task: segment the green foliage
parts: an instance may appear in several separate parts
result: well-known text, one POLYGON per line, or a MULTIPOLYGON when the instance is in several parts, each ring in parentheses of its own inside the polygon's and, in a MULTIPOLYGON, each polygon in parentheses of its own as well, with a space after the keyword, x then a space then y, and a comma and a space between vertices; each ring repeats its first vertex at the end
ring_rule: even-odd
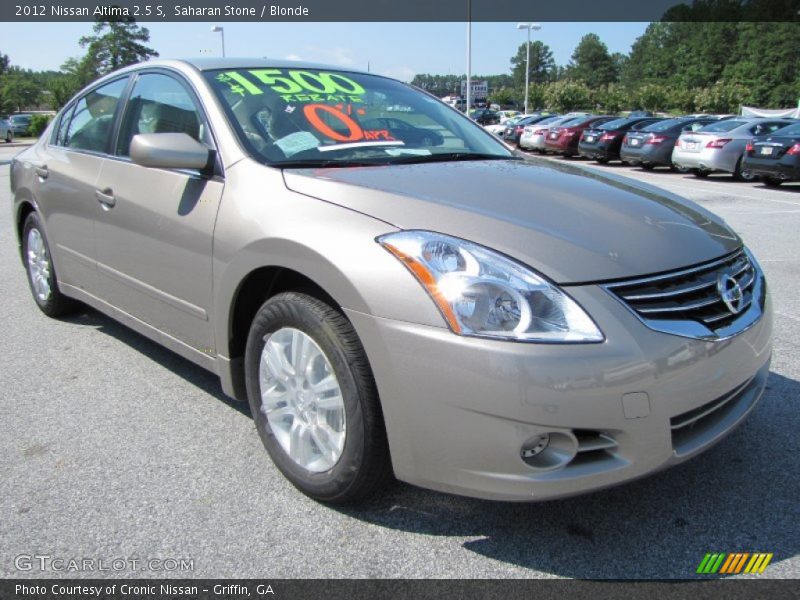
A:
POLYGON ((705 112, 726 113, 738 113, 741 106, 753 103, 753 93, 745 86, 740 83, 719 81, 712 86, 699 90, 695 97, 695 104, 698 110, 705 112))
POLYGON ((617 81, 618 77, 617 66, 619 58, 615 59, 609 54, 607 46, 602 42, 597 34, 590 33, 583 36, 572 55, 570 64, 568 65, 566 74, 568 78, 581 81, 591 88, 607 85, 617 81))
MULTIPOLYGON (((548 88, 553 85, 552 83, 540 84, 532 83, 534 84, 529 85, 528 92, 528 107, 530 111, 537 110, 545 108, 547 104, 546 93, 548 88)), ((524 91, 522 92, 520 103, 524 103, 524 91)))
POLYGON ((591 103, 590 91, 588 87, 581 82, 563 80, 548 85, 544 93, 545 102, 548 109, 555 110, 561 112, 567 112, 581 108, 588 108, 591 103))
POLYGON ((33 72, 12 66, 5 71, 0 78, 0 110, 5 113, 20 111, 37 105, 41 98, 42 89, 33 72))
POLYGON ((79 41, 82 48, 86 48, 87 52, 85 58, 79 61, 78 70, 84 69, 94 72, 96 76, 103 75, 123 67, 147 60, 152 57, 157 57, 159 53, 145 45, 149 40, 149 33, 148 29, 138 26, 133 18, 127 17, 105 21, 98 20, 93 27, 93 35, 83 36, 79 41))
POLYGON ((28 130, 28 135, 39 137, 45 130, 53 117, 52 115, 38 114, 33 114, 28 130))
POLYGON ((490 91, 490 102, 505 106, 516 104, 517 95, 513 89, 507 87, 503 87, 495 91, 490 91))
MULTIPOLYGON (((537 40, 530 43, 529 83, 543 83, 555 80, 557 71, 552 52, 549 46, 537 40)), ((514 84, 518 88, 524 90, 525 80, 525 68, 527 60, 526 41, 519 46, 516 54, 510 59, 514 84)))
POLYGON ((628 107, 630 103, 629 101, 630 95, 627 91, 617 84, 610 84, 595 91, 594 98, 594 103, 603 113, 615 114, 628 107))
POLYGON ((642 109, 652 111, 660 111, 668 108, 669 102, 669 90, 665 86, 654 83, 645 83, 634 90, 631 95, 632 101, 632 107, 635 109, 642 109))

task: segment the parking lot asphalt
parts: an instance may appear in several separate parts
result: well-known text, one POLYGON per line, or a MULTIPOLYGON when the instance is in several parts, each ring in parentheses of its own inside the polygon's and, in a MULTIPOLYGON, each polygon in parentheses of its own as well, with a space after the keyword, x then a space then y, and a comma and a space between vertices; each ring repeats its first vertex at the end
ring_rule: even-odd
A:
POLYGON ((334 509, 315 503, 294 490, 271 463, 258 438, 247 408, 225 399, 216 377, 92 310, 64 320, 49 320, 34 306, 17 253, 9 209, 8 160, 18 149, 0 149, 0 260, 3 306, 0 319, 4 349, 0 370, 0 577, 121 577, 480 578, 691 578, 706 552, 771 552, 775 556, 762 577, 800 578, 800 409, 800 185, 773 190, 715 175, 703 181, 679 174, 568 161, 653 183, 694 200, 725 218, 752 248, 766 271, 776 308, 774 360, 765 396, 744 425, 713 449, 687 463, 633 483, 581 497, 538 504, 503 504, 439 494, 398 483, 361 508, 334 509), (65 559, 193 559, 191 572, 125 570, 62 572, 16 569, 15 557, 35 554, 65 559))

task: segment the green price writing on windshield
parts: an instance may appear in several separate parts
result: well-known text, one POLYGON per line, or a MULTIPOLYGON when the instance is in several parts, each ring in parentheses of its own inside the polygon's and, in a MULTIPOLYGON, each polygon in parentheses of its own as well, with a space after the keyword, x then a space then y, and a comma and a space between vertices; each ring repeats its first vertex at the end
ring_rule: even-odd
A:
MULTIPOLYGON (((255 78, 278 94, 296 94, 305 92, 315 94, 334 94, 361 95, 365 93, 365 89, 355 81, 341 74, 325 72, 314 72, 303 70, 290 70, 285 73, 280 69, 260 69, 247 71, 255 78)), ((231 71, 224 74, 226 80, 232 80, 239 84, 241 90, 254 95, 263 93, 259 87, 243 76, 240 72, 231 71)))

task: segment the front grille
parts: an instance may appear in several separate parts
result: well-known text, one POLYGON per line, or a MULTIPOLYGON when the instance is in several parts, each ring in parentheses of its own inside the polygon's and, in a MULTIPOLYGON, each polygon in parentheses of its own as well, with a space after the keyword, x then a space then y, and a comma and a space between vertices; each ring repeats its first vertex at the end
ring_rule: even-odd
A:
POLYGON ((715 333, 728 326, 747 310, 753 301, 757 273, 746 252, 742 249, 726 257, 697 267, 656 276, 606 285, 608 289, 645 321, 691 321, 699 323, 715 333), (718 289, 718 282, 723 275, 730 275, 740 287, 743 297, 741 306, 736 313, 729 309, 718 289))
POLYGON ((760 390, 766 378, 766 370, 753 377, 722 396, 694 409, 670 418, 670 424, 673 447, 677 456, 685 455, 712 441, 722 432, 728 429, 744 415, 760 397, 760 390))

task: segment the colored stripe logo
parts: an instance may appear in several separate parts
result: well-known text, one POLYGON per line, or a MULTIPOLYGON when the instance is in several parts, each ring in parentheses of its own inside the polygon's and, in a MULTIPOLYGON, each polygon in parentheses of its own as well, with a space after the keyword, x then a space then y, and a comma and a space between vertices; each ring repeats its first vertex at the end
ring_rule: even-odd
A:
POLYGON ((773 553, 707 553, 697 568, 696 573, 701 574, 718 574, 763 573, 773 558, 773 553))

